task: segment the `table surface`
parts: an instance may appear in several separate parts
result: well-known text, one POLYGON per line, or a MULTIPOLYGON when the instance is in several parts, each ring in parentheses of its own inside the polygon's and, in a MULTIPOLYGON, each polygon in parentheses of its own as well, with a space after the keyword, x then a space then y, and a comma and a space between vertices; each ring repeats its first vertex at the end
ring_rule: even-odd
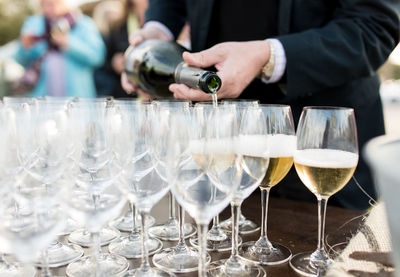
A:
MULTIPOLYGON (((276 198, 271 198, 269 202, 268 225, 268 236, 270 240, 278 242, 290 248, 293 254, 305 251, 312 251, 316 249, 317 241, 317 202, 313 203, 296 201, 276 198)), ((331 245, 340 244, 346 242, 350 234, 356 231, 362 219, 362 212, 349 210, 328 205, 326 221, 326 241, 331 245)), ((242 213, 249 219, 260 225, 261 217, 260 194, 255 191, 249 198, 245 200, 242 206, 242 213)), ((166 196, 154 207, 151 213, 156 219, 156 224, 163 222, 167 219, 168 215, 168 200, 166 196)), ((264 267, 268 276, 298 276, 290 267, 288 263, 280 265, 264 267)), ((243 242, 259 239, 260 231, 247 235, 241 235, 243 242)), ((213 261, 220 259, 229 257, 230 252, 224 252, 220 253, 210 253, 213 261)), ((222 221, 230 216, 230 210, 228 206, 220 215, 222 221)), ((56 274, 60 276, 65 276, 65 267, 52 270, 56 274)), ((186 277, 197 276, 197 272, 181 274, 177 275, 186 277)), ((174 246, 177 242, 163 242, 165 248, 174 246)), ((140 264, 140 260, 134 259, 130 259, 131 266, 140 264)), ((189 216, 186 216, 186 221, 193 222, 189 216)), ((107 251, 107 247, 103 247, 103 251, 107 251)), ((88 248, 85 252, 90 253, 88 248)))

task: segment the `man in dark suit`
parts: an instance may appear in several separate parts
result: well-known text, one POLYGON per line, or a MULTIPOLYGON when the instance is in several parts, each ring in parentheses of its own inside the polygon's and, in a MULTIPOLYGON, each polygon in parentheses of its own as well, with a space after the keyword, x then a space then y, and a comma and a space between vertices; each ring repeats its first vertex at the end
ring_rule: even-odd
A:
MULTIPOLYGON (((220 98, 243 98, 258 99, 263 103, 283 103, 291 105, 296 123, 304 106, 345 106, 354 108, 357 122, 360 150, 370 138, 384 134, 384 127, 382 107, 379 95, 380 82, 376 71, 385 61, 399 40, 399 22, 400 0, 338 0, 330 1, 308 0, 151 0, 146 15, 145 27, 131 37, 131 44, 137 44, 147 38, 173 39, 177 37, 185 22, 190 22, 192 50, 199 53, 184 53, 183 57, 188 64, 204 68, 215 66, 223 84, 218 94, 220 98)), ((345 188, 332 197, 332 202, 348 208, 361 209, 368 207, 368 199, 352 180, 345 188)), ((275 189, 278 194, 285 197, 307 199, 313 198, 291 173, 286 182, 275 189)), ((169 87, 176 98, 184 98, 194 100, 210 100, 210 96, 181 84, 174 84, 169 87)), ((375 198, 376 194, 369 172, 363 158, 361 156, 355 177, 368 194, 375 198)), ((134 87, 126 81, 125 75, 123 81, 125 89, 133 91, 134 87)))

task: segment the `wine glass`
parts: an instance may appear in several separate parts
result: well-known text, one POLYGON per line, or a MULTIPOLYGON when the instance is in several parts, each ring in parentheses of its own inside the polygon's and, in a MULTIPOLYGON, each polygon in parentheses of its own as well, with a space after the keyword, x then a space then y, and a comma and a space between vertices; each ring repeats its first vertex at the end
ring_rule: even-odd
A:
MULTIPOLYGON (((12 191, 12 183, 10 173, 14 173, 16 168, 20 167, 19 163, 9 162, 15 160, 16 154, 15 147, 15 135, 13 126, 13 119, 12 112, 0 102, 0 153, 0 197, 2 200, 0 206, 1 214, 4 214, 4 211, 7 205, 4 205, 12 191)), ((36 272, 32 266, 9 262, 5 259, 5 255, 1 252, 0 257, 0 276, 7 276, 11 275, 18 276, 34 276, 36 272)))
MULTIPOLYGON (((153 264, 162 269, 177 273, 196 271, 198 267, 199 253, 197 249, 187 246, 185 242, 184 219, 185 211, 182 207, 178 205, 179 217, 179 240, 177 246, 165 249, 153 256, 153 264)), ((165 179, 167 179, 168 174, 165 167, 168 161, 168 151, 169 143, 174 135, 171 130, 178 124, 182 125, 188 122, 188 118, 190 118, 190 109, 184 110, 168 107, 169 108, 160 107, 157 111, 154 118, 152 128, 158 134, 154 136, 155 138, 155 146, 153 152, 153 154, 160 164, 165 168, 161 175, 165 174, 165 179)))
MULTIPOLYGON (((170 191, 168 195, 169 203, 169 219, 164 223, 159 224, 150 228, 149 232, 151 236, 167 241, 176 241, 180 240, 179 231, 181 229, 181 225, 183 225, 184 237, 188 238, 192 236, 196 233, 196 229, 193 224, 187 223, 185 225, 184 218, 179 217, 184 213, 182 212, 178 213, 178 221, 176 218, 176 202, 171 192, 170 191)), ((155 107, 154 111, 157 112, 160 108, 177 109, 181 110, 183 113, 188 112, 191 103, 189 100, 173 99, 158 99, 152 102, 155 107)), ((167 182, 162 172, 164 169, 160 168, 159 171, 163 180, 167 182)))
MULTIPOLYGON (((89 152, 82 149, 82 142, 86 139, 81 136, 90 135, 84 133, 85 128, 84 124, 91 124, 91 126, 95 126, 95 124, 88 122, 90 113, 94 117, 98 116, 104 119, 106 111, 105 108, 111 107, 113 100, 109 97, 85 98, 76 97, 71 103, 71 113, 76 118, 83 118, 84 121, 80 120, 76 123, 77 131, 72 138, 77 139, 74 162, 77 166, 75 168, 80 170, 75 170, 76 180, 82 185, 91 184, 92 175, 98 170, 101 172, 95 173, 101 177, 96 180, 99 188, 101 188, 101 185, 106 186, 115 179, 109 177, 113 175, 116 179, 117 173, 112 174, 112 171, 118 171, 118 169, 113 161, 111 148, 105 151, 98 150, 100 151, 97 156, 95 149, 90 150, 89 152), (107 177, 101 176, 103 174, 107 175, 107 177)), ((92 244, 92 239, 90 233, 82 227, 70 233, 68 239, 71 243, 86 247, 90 247, 92 244)), ((100 241, 100 245, 103 246, 120 237, 120 233, 117 229, 108 227, 105 226, 99 233, 100 241)), ((86 129, 90 132, 91 127, 86 129)))
MULTIPOLYGON (((25 171, 19 176, 25 176, 16 180, 14 191, 15 202, 21 207, 26 207, 32 212, 25 216, 21 214, 14 218, 13 213, 9 214, 9 231, 12 235, 15 246, 21 249, 15 253, 22 259, 31 259, 34 255, 30 252, 42 250, 42 259, 43 275, 49 276, 47 249, 43 249, 49 245, 49 240, 55 239, 64 226, 65 218, 63 211, 62 195, 68 187, 64 181, 67 170, 67 158, 71 150, 67 141, 69 124, 66 110, 58 106, 48 105, 42 101, 38 109, 29 111, 22 110, 15 115, 17 136, 17 156, 25 171), (31 217, 31 225, 22 227, 18 232, 13 226, 18 225, 21 221, 20 217, 27 220, 31 217), (29 246, 29 251, 25 248, 29 246)), ((78 257, 84 253, 81 249, 74 248, 78 253, 78 257)))
MULTIPOLYGON (((116 102, 116 118, 112 121, 114 122, 113 131, 116 135, 114 136, 116 140, 113 142, 116 158, 121 165, 122 171, 121 175, 116 182, 120 190, 127 195, 130 206, 132 211, 131 230, 130 234, 118 241, 113 242, 108 246, 110 253, 117 254, 129 258, 140 258, 142 255, 141 248, 142 238, 141 240, 140 227, 136 224, 142 220, 136 220, 136 210, 134 198, 130 197, 132 189, 134 192, 136 182, 154 168, 154 163, 151 157, 145 141, 145 133, 143 129, 148 124, 147 121, 151 106, 148 104, 142 104, 138 102, 128 101, 123 104, 116 102)), ((159 251, 163 247, 161 241, 155 238, 148 238, 146 242, 147 250, 151 255, 159 251)), ((146 222, 148 228, 147 219, 154 222, 154 218, 147 215, 146 222)))
MULTIPOLYGON (((45 184, 51 183, 54 180, 58 179, 62 174, 66 175, 74 150, 74 146, 73 139, 66 139, 71 137, 74 131, 73 120, 69 117, 70 111, 68 106, 69 100, 64 98, 56 100, 52 98, 52 100, 47 99, 38 103, 38 111, 37 116, 31 118, 31 125, 36 126, 35 130, 37 134, 37 146, 39 150, 35 155, 31 157, 32 161, 28 162, 34 165, 27 166, 25 170, 33 177, 40 180, 45 184), (51 150, 58 154, 52 154, 54 157, 48 157, 51 150), (56 157, 59 160, 54 160, 56 157)), ((51 244, 46 250, 48 267, 57 267, 66 265, 80 258, 83 254, 83 250, 78 245, 68 245, 55 240, 51 244)), ((37 260, 36 264, 41 267, 41 262, 37 260)))
POLYGON ((260 185, 262 209, 262 220, 261 235, 257 241, 250 241, 243 244, 241 248, 241 256, 247 259, 265 265, 273 265, 283 263, 289 260, 291 256, 291 251, 286 247, 276 242, 270 242, 267 235, 267 216, 269 196, 270 189, 277 184, 286 176, 293 164, 293 153, 296 148, 296 139, 293 120, 290 106, 284 105, 260 105, 264 115, 267 126, 268 139, 270 148, 270 163, 266 174, 260 185))
MULTIPOLYGON (((146 105, 144 114, 146 117, 142 124, 138 126, 139 132, 139 138, 138 147, 144 150, 142 156, 146 158, 138 164, 135 163, 134 168, 122 176, 127 179, 120 188, 134 204, 140 214, 141 218, 142 248, 142 262, 139 268, 128 271, 124 276, 176 276, 173 274, 150 266, 148 248, 147 249, 148 234, 146 222, 146 216, 155 204, 165 196, 170 187, 169 182, 164 182, 157 171, 157 165, 161 161, 155 158, 153 151, 157 147, 153 144, 158 136, 155 135, 161 130, 152 129, 151 118, 154 114, 151 112, 153 107, 150 105, 146 105)), ((162 243, 157 238, 152 240, 158 240, 162 249, 162 243)))
POLYGON ((74 157, 74 186, 66 196, 70 216, 85 226, 90 235, 92 242, 92 256, 86 256, 75 262, 68 265, 67 270, 67 275, 72 277, 83 276, 104 275, 108 276, 121 274, 126 271, 129 265, 125 258, 120 256, 101 252, 100 243, 100 233, 103 227, 119 215, 126 202, 125 198, 115 186, 115 181, 119 175, 121 170, 112 147, 113 138, 112 137, 113 111, 106 102, 97 100, 98 101, 86 101, 73 103, 72 114, 75 119, 75 134, 77 138, 76 149, 74 157))
POLYGON ((242 202, 256 189, 261 182, 267 170, 269 162, 269 149, 266 122, 265 121, 262 109, 256 106, 248 106, 248 107, 240 109, 242 113, 239 131, 239 135, 235 143, 235 150, 237 154, 241 159, 239 166, 243 176, 237 180, 239 184, 237 188, 234 192, 231 204, 233 224, 232 233, 232 249, 231 256, 227 259, 217 261, 210 264, 208 268, 208 276, 266 276, 265 270, 256 264, 248 261, 239 256, 238 236, 239 222, 239 213, 242 202))
MULTIPOLYGON (((260 226, 259 226, 255 223, 244 216, 240 210, 239 213, 239 234, 243 234, 244 235, 259 231, 257 230, 260 230, 260 226)), ((243 108, 249 106, 258 106, 259 104, 259 100, 251 99, 224 99, 221 101, 222 105, 228 104, 232 104, 236 105, 240 108, 243 108)), ((230 232, 232 229, 232 218, 231 218, 224 220, 219 224, 221 228, 225 230, 230 232)))
POLYGON ((304 107, 299 122, 297 133, 297 149, 294 153, 294 162, 296 170, 301 180, 308 189, 317 197, 318 203, 318 244, 317 249, 313 252, 298 253, 291 258, 289 264, 297 273, 309 276, 319 276, 324 275, 327 269, 333 262, 328 255, 324 243, 325 216, 327 203, 329 197, 337 192, 345 186, 352 176, 356 168, 359 156, 358 151, 357 132, 354 114, 354 110, 350 108, 338 107, 304 107))
MULTIPOLYGON (((139 230, 140 228, 140 224, 138 224, 141 220, 139 215, 137 213, 135 208, 129 205, 128 211, 111 223, 111 225, 121 231, 127 232, 131 232, 133 225, 136 230, 139 240, 140 234, 139 230)), ((130 98, 120 98, 112 100, 112 102, 115 107, 133 107, 138 106, 142 104, 148 104, 150 103, 148 99, 143 99, 139 100, 130 98)), ((154 225, 155 221, 154 216, 153 218, 150 214, 146 220, 147 227, 150 227, 154 225)))
POLYGON ((240 166, 236 165, 241 161, 234 149, 234 141, 237 136, 237 112, 234 106, 224 107, 210 108, 209 113, 202 111, 202 107, 195 108, 191 121, 186 124, 179 124, 179 128, 170 133, 175 136, 168 147, 171 153, 168 163, 173 193, 177 200, 195 220, 198 225, 199 248, 200 256, 198 272, 199 276, 207 276, 206 267, 207 262, 206 241, 208 226, 212 218, 223 210, 229 203, 238 184, 237 179, 241 177, 240 166))
MULTIPOLYGON (((231 232, 232 228, 228 230, 223 229, 220 223, 219 214, 213 218, 213 223, 211 228, 207 234, 207 250, 210 251, 222 252, 231 250, 232 244, 232 236, 231 232)), ((199 102, 195 104, 196 109, 194 113, 200 113, 198 112, 204 113, 201 117, 206 117, 214 106, 214 102, 210 101, 206 101, 204 102, 199 102)), ((198 238, 195 237, 190 239, 190 243, 195 247, 198 247, 198 238)), ((241 245, 242 241, 241 237, 238 235, 238 244, 241 245)), ((222 101, 223 105, 228 105, 228 102, 223 102, 222 101)), ((239 105, 233 104, 229 105, 236 105, 239 110, 239 105)), ((240 115, 239 111, 236 115, 240 115)))

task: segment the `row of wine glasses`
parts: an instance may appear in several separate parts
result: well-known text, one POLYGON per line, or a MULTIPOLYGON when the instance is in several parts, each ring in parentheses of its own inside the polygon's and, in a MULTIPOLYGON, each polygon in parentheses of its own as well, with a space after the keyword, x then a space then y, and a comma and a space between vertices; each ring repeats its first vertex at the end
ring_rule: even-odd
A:
MULTIPOLYGON (((324 248, 324 222, 327 199, 347 183, 354 171, 358 160, 357 137, 353 110, 348 108, 318 107, 306 107, 301 116, 296 137, 290 107, 283 105, 262 105, 255 101, 226 101, 216 106, 211 103, 196 103, 193 107, 189 101, 167 101, 141 102, 129 100, 49 98, 41 99, 19 98, 5 98, 0 106, 0 122, 2 133, 0 141, 0 192, 1 198, 0 251, 16 257, 21 262, 34 264, 41 267, 43 276, 51 276, 49 268, 66 265, 67 276, 176 276, 173 274, 198 270, 200 276, 266 276, 265 270, 259 265, 272 265, 290 261, 291 267, 299 273, 314 276, 324 272, 331 262, 324 248), (319 238, 316 252, 292 255, 289 249, 267 239, 267 211, 269 190, 283 179, 294 162, 301 180, 317 197, 319 205, 319 238), (240 205, 258 186, 261 190, 262 210, 261 236, 257 242, 245 242, 240 248, 239 232, 248 233, 254 224, 244 218, 241 222, 240 205), (170 191, 178 203, 178 225, 164 224, 149 228, 155 220, 148 215, 153 206, 170 191), (106 226, 118 226, 124 219, 115 220, 120 214, 129 201, 130 234, 115 240, 119 232, 106 226), (233 251, 228 259, 212 262, 207 250, 220 251, 224 249, 233 251), (198 238, 191 240, 192 248, 184 240, 196 233, 196 227, 184 222, 185 209, 197 223, 198 238), (233 216, 221 224, 216 217, 230 202, 233 216), (141 265, 128 271, 129 265, 127 259, 142 257, 141 265), (159 239, 179 241, 175 247, 164 249, 159 239), (61 244, 56 240, 59 235, 69 234, 70 244, 61 244), (76 242, 92 248, 91 255, 85 256, 76 242), (69 222, 75 222, 82 228, 72 232, 69 222), (100 246, 108 243, 109 254, 102 252, 100 246), (154 268, 150 264, 149 256, 153 254, 154 268), (214 217, 214 224, 209 232, 208 225, 214 217), (102 234, 109 234, 113 239, 102 238, 102 234), (65 256, 59 257, 59 248, 65 256), (172 235, 174 227, 178 234, 172 235), (231 232, 224 231, 230 226, 231 232)), ((7 263, 2 257, 3 269, 23 272, 21 276, 32 276, 36 273, 33 267, 7 263)), ((171 197, 171 212, 175 200, 171 197)))

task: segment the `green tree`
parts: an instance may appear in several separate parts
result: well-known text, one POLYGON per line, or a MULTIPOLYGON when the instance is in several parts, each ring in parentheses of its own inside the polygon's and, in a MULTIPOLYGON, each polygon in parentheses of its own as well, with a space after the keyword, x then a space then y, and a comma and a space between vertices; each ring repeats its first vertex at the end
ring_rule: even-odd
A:
POLYGON ((20 31, 22 25, 26 17, 32 13, 32 9, 30 5, 28 0, 0 0, 0 46, 5 44, 10 41, 18 38, 20 31))

